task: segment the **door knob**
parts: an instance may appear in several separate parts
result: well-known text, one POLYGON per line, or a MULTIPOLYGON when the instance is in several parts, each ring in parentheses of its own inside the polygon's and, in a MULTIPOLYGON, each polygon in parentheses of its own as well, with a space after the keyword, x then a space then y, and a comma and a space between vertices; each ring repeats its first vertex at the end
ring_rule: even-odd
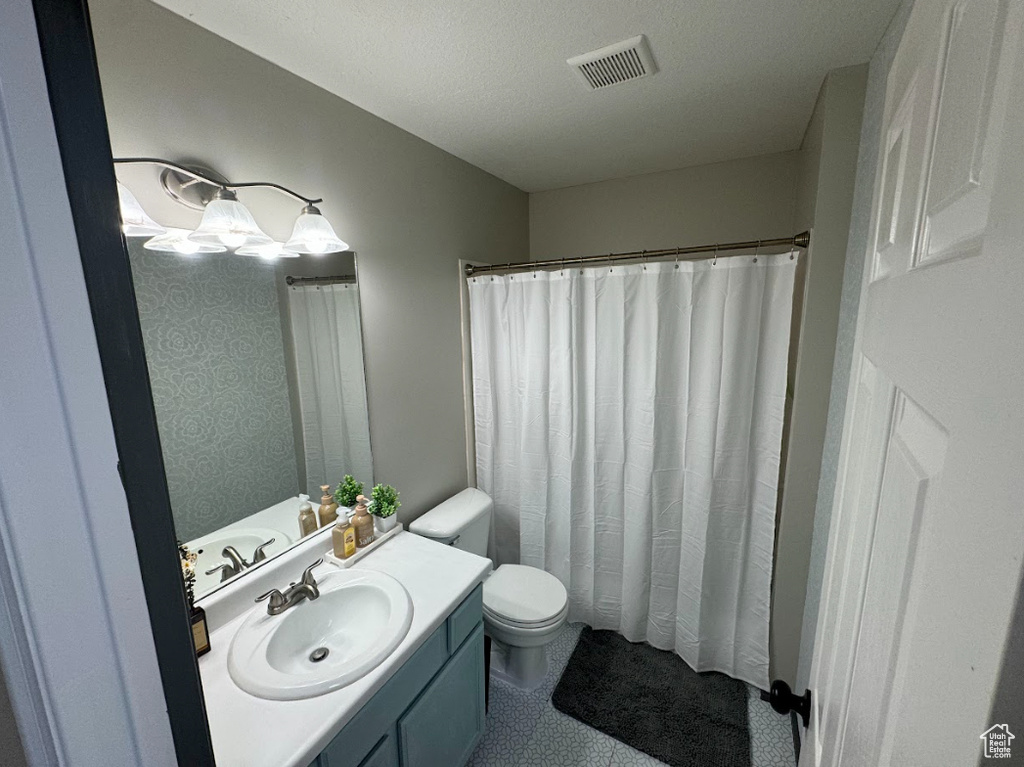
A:
POLYGON ((811 690, 806 690, 802 697, 794 694, 788 684, 782 680, 775 680, 771 686, 770 692, 766 693, 762 691, 761 696, 763 700, 767 700, 775 711, 781 714, 787 714, 794 711, 801 716, 805 729, 808 725, 810 716, 812 695, 811 690))

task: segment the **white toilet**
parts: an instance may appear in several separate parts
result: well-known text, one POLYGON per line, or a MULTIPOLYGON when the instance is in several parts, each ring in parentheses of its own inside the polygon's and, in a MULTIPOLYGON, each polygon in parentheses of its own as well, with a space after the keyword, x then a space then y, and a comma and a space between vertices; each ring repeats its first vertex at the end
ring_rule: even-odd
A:
MULTIPOLYGON (((493 571, 483 585, 483 608, 485 632, 492 640, 492 674, 525 689, 533 689, 541 683, 547 671, 547 646, 557 635, 566 621, 568 602, 566 588, 552 575, 535 567, 505 564, 493 571)), ((470 487, 415 520, 409 526, 410 532, 486 557, 494 501, 486 493, 470 487)))

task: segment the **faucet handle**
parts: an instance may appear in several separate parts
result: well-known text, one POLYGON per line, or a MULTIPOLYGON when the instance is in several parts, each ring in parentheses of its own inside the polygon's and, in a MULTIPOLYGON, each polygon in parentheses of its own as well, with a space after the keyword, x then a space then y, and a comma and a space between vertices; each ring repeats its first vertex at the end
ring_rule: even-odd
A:
POLYGON ((253 564, 263 561, 268 557, 265 552, 265 548, 275 543, 276 539, 277 538, 273 537, 255 548, 252 559, 253 564))
POLYGON ((268 612, 271 612, 285 606, 287 601, 283 594, 279 590, 275 588, 255 598, 256 603, 269 599, 268 612))
POLYGON ((302 576, 301 582, 306 585, 316 589, 317 583, 311 571, 323 563, 323 558, 319 558, 305 569, 302 576))
POLYGON ((229 563, 222 563, 217 566, 209 570, 205 571, 205 575, 212 575, 220 570, 221 573, 221 582, 228 580, 238 574, 239 570, 229 563))

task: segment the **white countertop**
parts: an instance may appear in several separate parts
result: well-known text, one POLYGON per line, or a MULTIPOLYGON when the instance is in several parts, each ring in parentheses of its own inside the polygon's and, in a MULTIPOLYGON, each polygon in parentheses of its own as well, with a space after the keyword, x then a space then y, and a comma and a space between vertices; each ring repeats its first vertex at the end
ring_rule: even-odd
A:
MULTIPOLYGON (((408 634, 395 651, 380 665, 364 677, 342 689, 312 698, 293 701, 266 700, 245 693, 232 682, 227 669, 227 656, 231 640, 248 612, 222 616, 227 622, 217 619, 218 602, 211 600, 202 603, 212 620, 211 651, 199 659, 214 753, 219 767, 305 767, 321 752, 350 719, 443 622, 451 611, 491 572, 490 560, 403 531, 364 558, 353 569, 378 570, 399 580, 411 597, 414 615, 408 634)), ((238 580, 232 596, 225 595, 222 609, 234 613, 243 595, 248 599, 264 590, 296 580, 302 568, 330 546, 330 536, 322 536, 308 546, 296 547, 249 577, 238 580)), ((301 603, 290 609, 303 609, 301 603)))

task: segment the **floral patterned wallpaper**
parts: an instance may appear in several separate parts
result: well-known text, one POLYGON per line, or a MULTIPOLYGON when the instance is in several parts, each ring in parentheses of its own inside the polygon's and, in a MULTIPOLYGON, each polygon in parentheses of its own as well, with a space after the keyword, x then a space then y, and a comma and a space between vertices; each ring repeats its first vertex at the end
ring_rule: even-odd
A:
POLYGON ((144 250, 141 238, 129 239, 129 252, 177 536, 187 542, 295 495, 299 489, 280 320, 273 265, 257 259, 217 253, 190 257, 144 250))

